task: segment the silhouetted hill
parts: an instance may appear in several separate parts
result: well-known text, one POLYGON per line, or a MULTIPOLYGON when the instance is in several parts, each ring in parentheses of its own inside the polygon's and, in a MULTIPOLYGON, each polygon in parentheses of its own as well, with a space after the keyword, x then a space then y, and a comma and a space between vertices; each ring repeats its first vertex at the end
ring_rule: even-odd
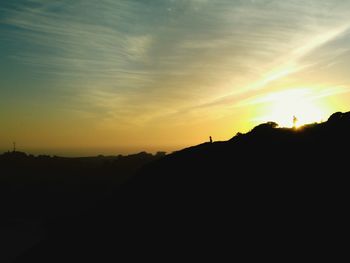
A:
MULTIPOLYGON (((259 125, 246 134, 239 134, 227 141, 202 144, 179 151, 147 164, 133 177, 115 191, 114 196, 99 203, 98 207, 76 217, 68 217, 51 223, 50 236, 34 248, 18 258, 18 262, 26 262, 34 259, 39 262, 83 261, 87 260, 98 261, 118 260, 123 261, 137 259, 157 261, 182 260, 204 260, 208 261, 237 260, 242 256, 246 262, 255 259, 281 259, 280 254, 289 259, 299 259, 299 254, 306 252, 314 256, 326 244, 327 248, 345 246, 337 235, 345 225, 345 214, 347 213, 350 133, 350 113, 335 113, 324 123, 306 125, 297 129, 279 128, 272 122, 259 125)), ((326 255, 323 249, 322 254, 324 258, 331 257, 333 261, 337 255, 333 253, 326 255)))
POLYGON ((274 179, 291 177, 296 178, 306 178, 335 174, 346 167, 348 157, 345 151, 350 143, 350 113, 338 113, 332 115, 326 123, 306 125, 297 129, 291 128, 278 128, 276 123, 271 122, 259 125, 246 134, 239 134, 228 141, 224 142, 206 143, 179 151, 166 157, 160 161, 148 164, 133 183, 138 184, 139 182, 151 184, 162 181, 172 186, 179 182, 178 188, 185 182, 197 185, 201 183, 205 184, 210 181, 220 181, 220 186, 224 180, 229 182, 238 180, 245 182, 248 177, 262 178, 266 181, 269 177, 274 179))

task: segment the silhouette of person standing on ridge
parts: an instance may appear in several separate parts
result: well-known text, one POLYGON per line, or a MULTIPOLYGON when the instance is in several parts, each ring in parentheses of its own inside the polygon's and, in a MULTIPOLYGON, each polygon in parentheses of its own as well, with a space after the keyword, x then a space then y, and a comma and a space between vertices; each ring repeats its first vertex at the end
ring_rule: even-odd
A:
POLYGON ((210 143, 214 142, 212 140, 212 138, 213 137, 209 136, 210 143))
POLYGON ((296 116, 293 116, 293 128, 296 128, 296 125, 298 120, 296 116))

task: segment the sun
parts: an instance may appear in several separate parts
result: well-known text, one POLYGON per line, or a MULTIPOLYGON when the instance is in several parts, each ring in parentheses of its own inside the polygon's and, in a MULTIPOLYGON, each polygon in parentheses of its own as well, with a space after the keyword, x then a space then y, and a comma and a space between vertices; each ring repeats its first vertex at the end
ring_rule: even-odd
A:
POLYGON ((269 117, 276 122, 282 127, 291 127, 295 125, 296 128, 309 123, 320 122, 324 119, 323 118, 324 114, 322 110, 312 103, 301 99, 294 103, 287 99, 284 99, 274 105, 271 113, 269 117), (296 118, 296 121, 293 119, 296 118))
POLYGON ((314 99, 310 94, 309 89, 298 89, 294 90, 289 90, 268 95, 266 106, 264 113, 266 114, 261 118, 265 121, 273 121, 279 124, 280 127, 299 127, 306 124, 318 122, 322 122, 326 116, 326 112, 325 107, 321 102, 314 99))

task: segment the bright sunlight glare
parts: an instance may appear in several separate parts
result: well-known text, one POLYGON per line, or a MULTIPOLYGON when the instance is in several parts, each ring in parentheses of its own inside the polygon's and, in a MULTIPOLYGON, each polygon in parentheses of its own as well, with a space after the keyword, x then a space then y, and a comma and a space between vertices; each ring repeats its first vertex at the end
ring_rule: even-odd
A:
POLYGON ((294 126, 293 119, 294 115, 297 119, 295 127, 299 127, 306 124, 311 123, 319 122, 323 121, 326 116, 325 106, 321 104, 321 102, 313 98, 312 94, 310 89, 296 89, 294 90, 289 90, 281 92, 270 94, 265 97, 264 101, 268 102, 269 105, 264 115, 261 119, 265 121, 273 121, 279 124, 280 127, 292 127, 294 126))

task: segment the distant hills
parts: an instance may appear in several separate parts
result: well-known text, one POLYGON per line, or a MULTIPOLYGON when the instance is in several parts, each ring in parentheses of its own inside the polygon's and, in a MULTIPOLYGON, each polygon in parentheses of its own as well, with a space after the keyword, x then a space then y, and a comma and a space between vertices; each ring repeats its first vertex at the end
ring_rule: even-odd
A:
POLYGON ((89 260, 104 262, 111 260, 156 260, 162 261, 179 260, 199 260, 220 261, 225 259, 236 260, 242 256, 247 260, 251 259, 272 257, 281 251, 285 255, 294 255, 296 251, 303 247, 309 250, 330 240, 335 244, 341 245, 335 235, 342 231, 348 204, 349 180, 350 112, 344 113, 336 112, 326 122, 310 124, 299 128, 279 128, 272 122, 259 125, 246 134, 238 134, 228 141, 216 142, 208 142, 182 150, 144 164, 137 169, 132 177, 116 189, 111 196, 100 201, 91 209, 73 216, 48 219, 47 230, 50 234, 35 246, 18 257, 18 262, 28 262, 32 260, 39 262, 62 262, 68 258, 73 262, 89 260))
POLYGON ((76 158, 69 158, 43 155, 35 156, 20 152, 14 151, 0 154, 0 197, 1 201, 0 232, 0 263, 13 262, 16 255, 20 255, 35 245, 45 243, 48 236, 56 227, 63 218, 66 220, 78 218, 87 211, 95 210, 99 203, 110 199, 123 182, 127 181, 139 168, 148 163, 163 157, 166 153, 160 152, 154 155, 144 152, 123 156, 103 156, 76 158))
POLYGON ((63 216, 70 216, 81 212, 91 208, 97 200, 103 200, 107 198, 117 191, 119 186, 130 178, 143 166, 148 163, 159 159, 165 156, 165 152, 159 152, 155 155, 145 152, 141 152, 136 154, 113 156, 104 156, 71 158, 43 155, 36 156, 17 151, 3 153, 0 156, 0 165, 1 169, 0 182, 0 191, 3 198, 8 201, 2 207, 2 211, 6 214, 7 218, 53 218, 63 216))

